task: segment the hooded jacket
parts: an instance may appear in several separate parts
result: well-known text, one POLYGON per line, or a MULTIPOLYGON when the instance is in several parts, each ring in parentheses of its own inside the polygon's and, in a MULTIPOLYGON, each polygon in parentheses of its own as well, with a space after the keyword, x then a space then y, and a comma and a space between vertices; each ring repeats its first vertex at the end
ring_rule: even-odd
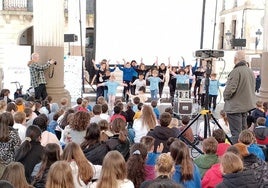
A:
POLYGON ((223 175, 223 182, 217 185, 216 188, 256 188, 258 183, 253 172, 254 171, 242 171, 240 172, 228 174, 223 175))

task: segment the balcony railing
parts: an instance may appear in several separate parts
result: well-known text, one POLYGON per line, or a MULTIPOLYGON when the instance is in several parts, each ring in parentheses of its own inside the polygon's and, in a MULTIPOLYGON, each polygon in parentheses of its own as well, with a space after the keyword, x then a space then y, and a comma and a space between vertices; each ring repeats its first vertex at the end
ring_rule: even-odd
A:
POLYGON ((27 0, 0 0, 2 7, 1 6, 2 10, 11 11, 27 11, 27 0))
MULTIPOLYGON (((0 0, 0 12, 1 10, 6 11, 24 11, 33 12, 33 0, 0 0)), ((94 12, 94 0, 86 0, 86 10, 87 14, 93 14, 94 12)), ((66 14, 68 11, 68 0, 64 0, 64 8, 66 14)))

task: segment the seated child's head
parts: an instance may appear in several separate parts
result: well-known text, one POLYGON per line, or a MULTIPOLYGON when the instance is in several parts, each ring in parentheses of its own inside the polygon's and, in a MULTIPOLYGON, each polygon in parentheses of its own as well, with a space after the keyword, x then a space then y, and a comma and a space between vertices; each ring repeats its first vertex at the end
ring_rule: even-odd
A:
POLYGON ((140 141, 140 143, 144 144, 147 150, 147 152, 152 152, 154 150, 154 146, 155 138, 154 138, 151 136, 143 136, 140 141))
POLYGON ((254 140, 254 136, 253 133, 249 130, 243 130, 239 135, 238 141, 246 145, 248 145, 252 144, 254 140))
POLYGON ((256 121, 257 126, 265 126, 266 122, 266 118, 262 117, 258 117, 256 121))
POLYGON ((133 105, 133 103, 129 102, 127 104, 127 109, 132 109, 133 105))
POLYGON ((102 113, 106 113, 108 110, 108 105, 109 104, 105 103, 101 105, 102 107, 102 113))
POLYGON ((152 100, 151 102, 151 106, 154 108, 157 107, 157 101, 156 100, 152 100))
POLYGON ((140 102, 140 98, 136 96, 136 97, 133 98, 133 101, 135 105, 138 105, 140 102))
POLYGON ((246 145, 242 143, 238 143, 234 144, 234 145, 237 149, 239 153, 240 156, 244 157, 249 155, 249 152, 247 148, 247 145, 246 145))
POLYGON ((102 112, 102 106, 99 104, 95 104, 93 108, 93 114, 96 115, 100 115, 102 112))
POLYGON ((138 91, 139 91, 139 94, 143 94, 147 91, 146 90, 145 86, 141 86, 138 91))
POLYGON ((121 112, 121 108, 118 106, 114 106, 114 110, 113 108, 114 112, 114 114, 120 114, 121 112))
POLYGON ((76 101, 77 105, 81 105, 83 100, 80 96, 79 99, 78 97, 76 101))
POLYGON ((173 114, 173 108, 171 107, 167 107, 166 109, 165 107, 165 112, 167 112, 171 114, 172 116, 173 114))
POLYGON ((117 103, 116 106, 118 106, 120 108, 120 112, 124 110, 124 104, 121 102, 117 103))
POLYGON ((98 122, 98 126, 99 126, 101 131, 105 131, 109 129, 109 124, 107 120, 103 119, 98 122))
POLYGON ((203 140, 203 152, 206 154, 216 154, 217 150, 217 146, 218 144, 217 140, 213 137, 210 137, 203 140))
POLYGON ((225 132, 221 129, 217 129, 213 131, 212 136, 216 139, 218 143, 225 143, 225 137, 226 139, 225 132))
POLYGON ((257 101, 256 103, 256 107, 259 108, 263 108, 263 102, 261 101, 257 101))
POLYGON ((181 121, 183 125, 188 125, 188 124, 190 121, 190 117, 185 115, 183 116, 181 121))
POLYGON ((231 152, 226 152, 222 157, 220 161, 220 168, 222 173, 225 174, 229 174, 238 172, 243 170, 243 163, 240 157, 237 155, 231 152))
POLYGON ((107 103, 107 102, 103 96, 99 96, 96 103, 99 104, 103 105, 101 104, 106 103, 107 103))
POLYGON ((16 99, 15 102, 16 105, 23 105, 24 103, 24 102, 23 98, 20 97, 16 99))
POLYGON ((171 128, 176 127, 174 128, 178 128, 179 122, 180 121, 176 118, 172 118, 170 123, 168 127, 171 128))
POLYGON ((170 123, 172 118, 170 114, 171 113, 166 112, 163 112, 160 116, 160 117, 159 121, 161 126, 164 127, 168 127, 170 123))
POLYGON ((60 99, 60 102, 61 106, 67 106, 68 104, 68 98, 64 97, 60 99))
POLYGON ((122 103, 122 100, 120 99, 116 99, 114 103, 114 107, 115 106, 119 103, 122 103))
POLYGON ((138 106, 137 106, 139 111, 141 111, 142 108, 144 104, 143 103, 139 103, 138 106))

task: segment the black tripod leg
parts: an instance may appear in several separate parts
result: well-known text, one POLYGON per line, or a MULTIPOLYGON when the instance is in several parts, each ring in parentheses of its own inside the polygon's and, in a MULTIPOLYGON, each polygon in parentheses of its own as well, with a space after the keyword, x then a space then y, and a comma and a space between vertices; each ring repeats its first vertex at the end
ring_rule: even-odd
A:
POLYGON ((189 125, 186 126, 183 130, 178 136, 179 139, 181 136, 182 135, 186 132, 187 129, 191 127, 191 126, 201 115, 202 114, 198 114, 189 125))
POLYGON ((205 154, 201 151, 203 150, 200 150, 197 146, 192 143, 187 139, 183 136, 181 136, 182 141, 183 141, 187 144, 189 145, 200 153, 201 154, 205 154))
MULTIPOLYGON (((217 124, 218 127, 223 130, 223 129, 220 124, 219 124, 217 120, 213 115, 212 113, 211 116, 216 124, 217 124)), ((232 146, 232 141, 231 140, 227 135, 226 133, 225 135, 227 139, 230 143, 232 146)))

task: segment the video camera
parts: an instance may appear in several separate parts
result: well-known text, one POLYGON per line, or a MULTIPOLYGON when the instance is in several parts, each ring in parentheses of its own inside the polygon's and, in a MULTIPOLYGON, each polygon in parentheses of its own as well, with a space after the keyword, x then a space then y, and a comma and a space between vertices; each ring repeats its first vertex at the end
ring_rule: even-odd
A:
POLYGON ((224 51, 220 50, 197 50, 195 53, 195 57, 206 58, 215 58, 224 57, 224 51))

